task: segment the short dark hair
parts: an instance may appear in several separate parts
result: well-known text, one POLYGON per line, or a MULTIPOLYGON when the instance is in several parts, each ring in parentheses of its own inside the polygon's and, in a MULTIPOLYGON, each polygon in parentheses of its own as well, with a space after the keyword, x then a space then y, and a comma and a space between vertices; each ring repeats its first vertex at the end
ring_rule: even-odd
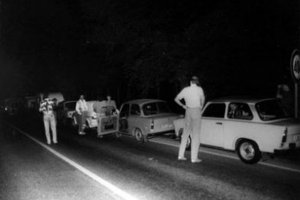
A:
POLYGON ((192 76, 190 82, 191 80, 191 84, 192 83, 199 85, 199 78, 196 76, 192 76))

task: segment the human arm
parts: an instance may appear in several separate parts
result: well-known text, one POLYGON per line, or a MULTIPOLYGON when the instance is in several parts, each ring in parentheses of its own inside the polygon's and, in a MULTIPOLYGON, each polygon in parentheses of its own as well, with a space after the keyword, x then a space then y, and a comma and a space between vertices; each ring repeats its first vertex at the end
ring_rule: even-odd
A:
POLYGON ((180 106, 185 109, 187 109, 187 106, 182 103, 181 100, 182 99, 183 99, 182 95, 182 91, 175 97, 174 101, 180 106))
POLYGON ((205 104, 205 96, 203 90, 201 89, 200 103, 201 110, 202 108, 203 110, 203 108, 205 104))
POLYGON ((44 111, 45 109, 45 102, 43 100, 40 104, 39 111, 40 112, 44 111))

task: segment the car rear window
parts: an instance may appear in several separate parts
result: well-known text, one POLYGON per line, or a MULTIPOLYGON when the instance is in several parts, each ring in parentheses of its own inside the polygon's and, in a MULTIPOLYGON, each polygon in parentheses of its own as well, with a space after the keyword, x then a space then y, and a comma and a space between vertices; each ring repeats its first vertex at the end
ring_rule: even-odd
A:
POLYGON ((224 118, 225 110, 225 103, 213 103, 209 105, 208 105, 203 113, 203 116, 206 117, 207 117, 224 118))
POLYGON ((263 121, 273 120, 282 118, 286 118, 289 117, 289 116, 283 107, 279 100, 275 99, 271 99, 273 100, 267 100, 257 103, 255 106, 259 116, 263 121))
POLYGON ((170 113, 170 110, 167 104, 165 103, 167 102, 151 102, 153 103, 149 103, 142 106, 144 107, 142 107, 144 115, 149 115, 165 113, 170 113))

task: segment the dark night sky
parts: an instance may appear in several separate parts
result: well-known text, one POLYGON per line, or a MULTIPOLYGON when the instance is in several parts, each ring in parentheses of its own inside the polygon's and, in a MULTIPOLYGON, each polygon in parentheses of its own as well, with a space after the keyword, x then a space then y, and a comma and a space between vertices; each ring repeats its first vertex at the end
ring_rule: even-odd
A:
POLYGON ((191 1, 169 0, 165 1, 135 0, 119 1, 113 0, 0 0, 0 98, 28 94, 34 94, 41 91, 59 90, 72 95, 82 91, 89 94, 107 92, 117 94, 125 98, 131 98, 151 96, 164 98, 164 91, 169 91, 168 95, 173 97, 183 82, 184 77, 194 73, 200 77, 204 88, 210 96, 260 93, 272 94, 276 84, 282 80, 283 74, 289 75, 289 61, 292 50, 300 47, 300 5, 298 0, 285 1, 279 0, 239 1, 235 0, 225 1, 191 1))

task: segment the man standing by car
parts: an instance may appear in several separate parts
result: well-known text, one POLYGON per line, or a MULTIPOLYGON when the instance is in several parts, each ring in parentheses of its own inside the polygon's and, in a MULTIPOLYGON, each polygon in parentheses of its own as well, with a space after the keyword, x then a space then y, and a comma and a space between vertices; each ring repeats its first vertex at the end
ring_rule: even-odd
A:
POLYGON ((76 103, 76 110, 78 126, 79 130, 78 128, 79 135, 85 135, 84 129, 86 116, 87 112, 88 109, 87 104, 84 98, 84 95, 80 95, 80 97, 78 101, 76 103))
POLYGON ((53 142, 55 145, 57 142, 56 122, 54 111, 54 106, 55 106, 53 101, 49 99, 47 95, 45 95, 45 98, 42 102, 41 100, 39 111, 42 112, 43 112, 43 119, 45 130, 45 134, 47 142, 47 144, 51 145, 51 139, 49 127, 50 125, 51 129, 53 142))
POLYGON ((198 153, 200 144, 200 140, 201 118, 201 111, 204 105, 205 99, 203 89, 199 86, 199 80, 197 76, 193 76, 190 81, 190 86, 184 88, 174 99, 176 103, 185 109, 185 124, 182 136, 181 144, 180 145, 178 159, 181 160, 186 160, 185 155, 185 149, 188 137, 191 136, 191 163, 198 163, 202 161, 198 157, 198 153), (185 104, 180 101, 184 98, 185 104))

